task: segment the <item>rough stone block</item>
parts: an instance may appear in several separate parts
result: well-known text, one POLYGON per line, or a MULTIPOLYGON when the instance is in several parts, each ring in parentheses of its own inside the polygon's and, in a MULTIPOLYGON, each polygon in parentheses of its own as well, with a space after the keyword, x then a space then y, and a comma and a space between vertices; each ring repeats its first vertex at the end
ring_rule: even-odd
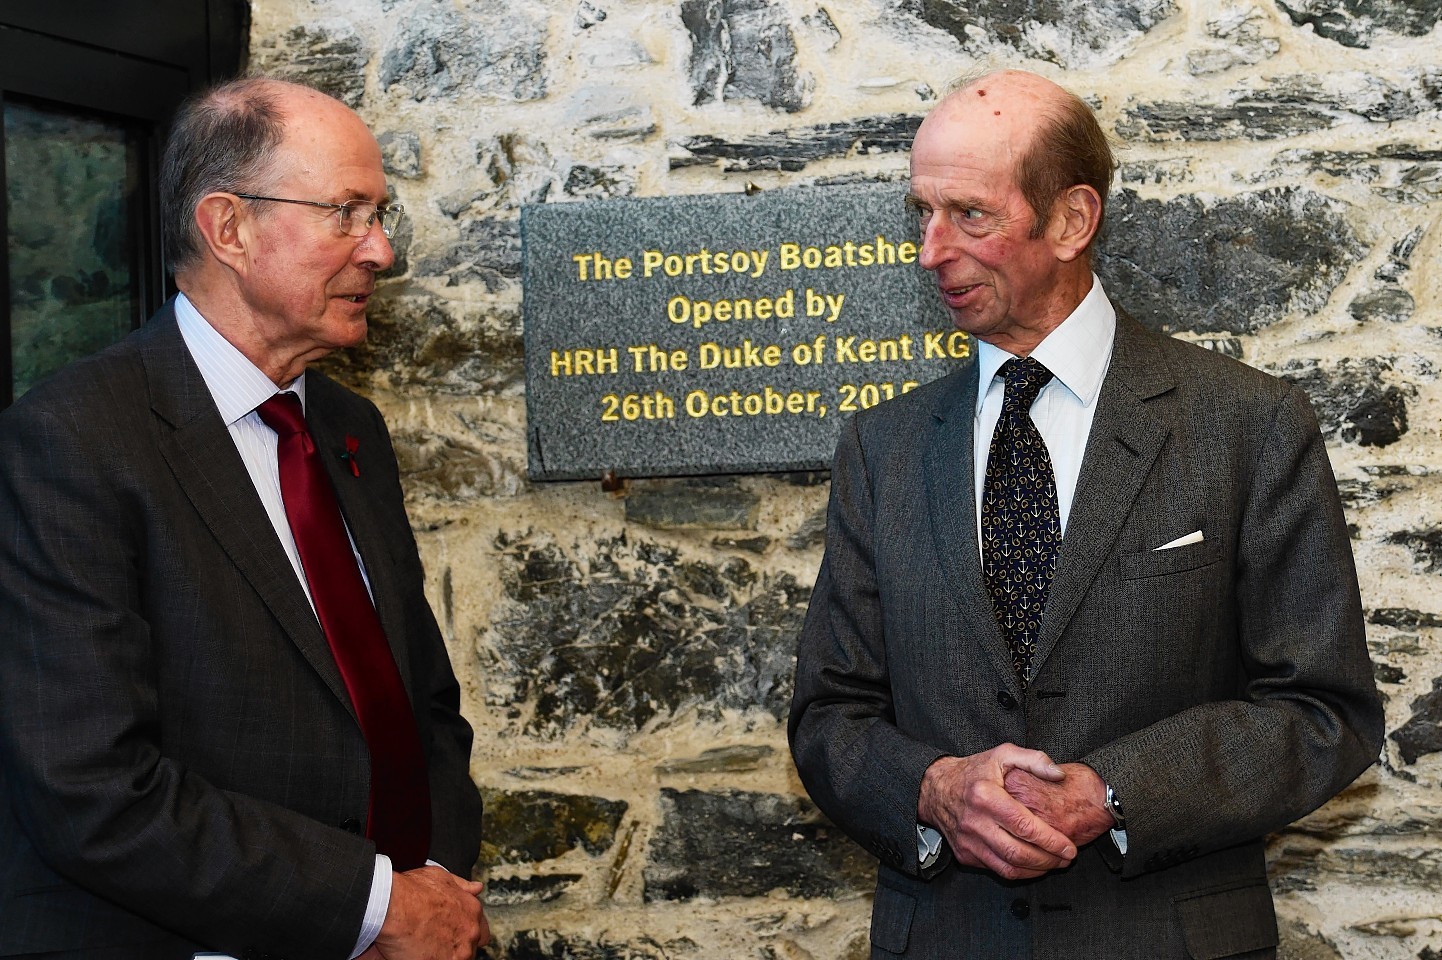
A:
POLYGON ((632 483, 625 502, 626 521, 660 529, 691 529, 754 530, 759 512, 759 498, 748 490, 708 478, 640 481, 632 483))
POLYGON ((416 134, 408 132, 387 131, 380 134, 377 139, 381 148, 384 167, 387 174, 407 179, 414 179, 423 175, 424 169, 421 158, 421 147, 419 138, 416 134))
POLYGON ((311 85, 356 108, 363 98, 365 86, 365 70, 371 56, 366 43, 345 20, 328 20, 294 27, 282 34, 278 40, 256 51, 254 65, 258 72, 311 85))
POLYGON ((509 218, 480 218, 460 221, 457 241, 446 247, 443 253, 423 259, 416 267, 416 274, 429 277, 446 276, 448 285, 476 282, 483 284, 488 292, 497 292, 507 288, 509 282, 519 278, 521 270, 521 247, 519 226, 516 220, 509 218))
POLYGON ((433 97, 450 101, 465 93, 516 101, 537 100, 545 95, 546 21, 527 4, 492 0, 485 18, 466 17, 450 4, 425 4, 412 8, 410 15, 395 21, 396 30, 381 59, 379 78, 381 89, 404 87, 411 98, 419 102, 433 97))
POLYGON ((775 749, 766 745, 746 745, 738 744, 705 750, 696 757, 669 760, 657 765, 657 770, 662 773, 691 775, 713 773, 729 773, 744 772, 756 769, 776 753, 775 749))
POLYGON ((1416 388, 1409 384, 1400 386, 1392 383, 1393 365, 1389 359, 1380 357, 1345 358, 1328 369, 1313 361, 1290 361, 1276 372, 1304 389, 1312 402, 1324 435, 1363 446, 1386 446, 1399 440, 1408 430, 1408 398, 1416 396, 1416 388))
POLYGON ((620 166, 574 165, 567 173, 563 189, 567 195, 590 200, 629 196, 635 192, 636 181, 633 173, 620 166))
POLYGON ((858 894, 873 887, 876 861, 823 818, 807 800, 791 796, 739 791, 712 792, 662 789, 663 820, 651 843, 643 896, 647 901, 688 900, 697 897, 755 897, 779 888, 796 897, 834 897, 858 894))
POLYGON ((1206 35, 1217 42, 1201 48, 1188 51, 1186 59, 1188 72, 1198 76, 1216 73, 1239 66, 1256 64, 1276 54, 1281 49, 1281 41, 1276 37, 1264 32, 1269 22, 1262 10, 1254 5, 1243 3, 1222 8, 1213 19, 1208 20, 1205 27, 1206 35))
POLYGON ((758 170, 801 170, 809 163, 819 159, 857 154, 899 153, 908 151, 922 118, 916 115, 892 114, 769 132, 731 140, 705 135, 694 136, 672 142, 669 164, 672 169, 698 165, 718 164, 727 172, 758 170))
POLYGON ((900 0, 898 8, 951 35, 974 57, 1023 57, 1055 63, 1066 68, 1097 68, 1118 62, 1139 39, 1179 9, 1172 0, 930 0, 900 0))
POLYGON ((1276 0, 1278 6, 1299 26, 1310 25, 1318 35, 1348 47, 1369 48, 1379 36, 1425 36, 1442 20, 1442 0, 1276 0))
POLYGON ((1393 323, 1404 323, 1411 319, 1415 305, 1413 297, 1404 290, 1396 288, 1385 288, 1368 292, 1353 300, 1349 307, 1349 313, 1357 320, 1363 322, 1383 321, 1393 323))
POLYGON ((784 6, 768 0, 682 0, 681 17, 692 39, 690 73, 695 105, 721 100, 751 99, 781 110, 794 113, 807 105, 813 79, 796 69, 797 48, 784 6))
POLYGON ((595 726, 630 734, 688 708, 703 718, 720 719, 724 711, 762 711, 780 720, 789 708, 794 668, 794 644, 810 593, 789 574, 767 575, 747 586, 750 565, 734 557, 718 567, 703 561, 684 562, 676 549, 622 537, 585 544, 574 558, 544 537, 500 535, 496 542, 504 597, 492 610, 490 627, 481 640, 496 653, 488 678, 487 703, 505 711, 531 735, 551 739, 595 726), (725 602, 714 599, 723 584, 725 602))
POLYGON ((1186 140, 1190 141, 1267 140, 1291 137, 1359 121, 1392 122, 1431 115, 1442 105, 1442 71, 1404 71, 1390 78, 1352 70, 1323 76, 1307 74, 1286 76, 1232 90, 1211 102, 1130 100, 1116 129, 1126 140, 1186 140))
POLYGON ((526 903, 547 903, 557 900, 584 878, 581 874, 570 873, 537 875, 516 877, 499 877, 493 872, 487 877, 485 900, 488 909, 498 906, 511 906, 526 903))
POLYGON ((1146 200, 1128 188, 1111 195, 1104 233, 1097 252, 1096 268, 1114 299, 1141 322, 1164 332, 1251 333, 1285 316, 1318 310, 1366 249, 1349 224, 1343 204, 1308 190, 1288 186, 1221 199, 1190 195, 1168 200, 1146 200))
POLYGON ((695 955, 696 944, 686 937, 662 943, 644 934, 633 940, 615 940, 605 933, 594 939, 581 934, 565 933, 547 929, 526 929, 517 932, 507 941, 493 945, 486 955, 499 960, 680 960, 695 955))
POLYGON ((559 857, 578 847, 593 856, 603 853, 613 845, 619 825, 628 808, 624 801, 543 791, 510 791, 482 789, 485 805, 485 832, 480 855, 482 863, 490 865, 502 863, 534 863, 559 857))
POLYGON ((1434 526, 1429 528, 1394 532, 1386 538, 1386 542, 1405 546, 1412 551, 1415 561, 1425 573, 1433 573, 1442 572, 1442 526, 1434 526))
POLYGON ((450 393, 503 392, 514 389, 524 382, 524 361, 519 314, 515 307, 489 306, 484 311, 466 303, 443 299, 409 285, 393 291, 385 287, 369 308, 367 341, 355 348, 330 354, 319 367, 350 384, 381 376, 390 384, 423 384, 429 389, 450 393))
POLYGON ((1370 610, 1367 617, 1368 622, 1376 625, 1408 630, 1431 629, 1442 628, 1442 615, 1413 609, 1388 607, 1370 610))
POLYGON ((525 464, 508 457, 505 451, 488 444, 484 446, 445 436, 432 431, 393 430, 392 439, 401 474, 404 479, 408 496, 415 498, 423 497, 453 503, 471 503, 479 498, 514 496, 526 487, 525 464))

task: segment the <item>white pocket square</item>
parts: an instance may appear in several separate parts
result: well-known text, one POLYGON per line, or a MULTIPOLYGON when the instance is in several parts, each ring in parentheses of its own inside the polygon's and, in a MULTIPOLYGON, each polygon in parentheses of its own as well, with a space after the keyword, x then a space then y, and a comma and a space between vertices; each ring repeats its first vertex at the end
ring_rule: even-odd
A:
POLYGON ((1155 548, 1153 552, 1171 549, 1191 544, 1202 542, 1205 539, 1201 530, 1198 530, 1191 533, 1168 542, 1155 548))

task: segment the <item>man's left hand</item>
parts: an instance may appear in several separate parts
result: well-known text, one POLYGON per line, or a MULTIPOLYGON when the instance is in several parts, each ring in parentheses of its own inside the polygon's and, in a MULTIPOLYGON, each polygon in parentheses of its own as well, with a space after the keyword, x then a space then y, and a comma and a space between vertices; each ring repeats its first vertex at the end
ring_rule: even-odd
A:
POLYGON ((1112 827, 1114 822, 1106 806, 1106 784, 1094 770, 1082 763, 1065 763, 1059 765, 1065 776, 1059 781, 1046 781, 1019 767, 1012 767, 1005 773, 1004 786, 1011 795, 1054 828, 1067 836, 1078 848, 1090 842, 1112 827))

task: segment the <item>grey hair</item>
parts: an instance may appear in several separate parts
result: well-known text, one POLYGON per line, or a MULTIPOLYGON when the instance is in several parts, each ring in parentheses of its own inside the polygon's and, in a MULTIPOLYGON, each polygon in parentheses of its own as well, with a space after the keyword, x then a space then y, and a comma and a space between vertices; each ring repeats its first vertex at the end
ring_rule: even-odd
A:
POLYGON ((203 197, 214 192, 253 193, 271 171, 285 131, 277 90, 283 83, 266 77, 246 77, 223 83, 194 96, 181 107, 166 145, 160 171, 160 212, 166 266, 175 274, 198 263, 205 246, 195 221, 195 210, 203 197))

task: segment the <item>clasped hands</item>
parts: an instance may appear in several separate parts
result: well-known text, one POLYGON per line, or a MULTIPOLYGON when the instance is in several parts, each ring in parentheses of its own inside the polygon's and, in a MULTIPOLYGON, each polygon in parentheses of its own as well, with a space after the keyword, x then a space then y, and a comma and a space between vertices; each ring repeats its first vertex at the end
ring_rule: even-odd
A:
POLYGON ((375 944, 360 955, 356 960, 474 960, 478 949, 489 941, 489 929, 479 897, 483 890, 482 884, 455 876, 435 865, 393 874, 391 898, 386 918, 375 944))
POLYGON ((989 870, 1006 879, 1031 879, 1072 863, 1079 849, 1111 827, 1113 821, 1105 805, 1106 786, 1097 773, 1083 763, 1054 764, 1046 754, 1007 743, 973 756, 939 758, 924 772, 918 804, 919 820, 942 833, 958 863, 989 870))

